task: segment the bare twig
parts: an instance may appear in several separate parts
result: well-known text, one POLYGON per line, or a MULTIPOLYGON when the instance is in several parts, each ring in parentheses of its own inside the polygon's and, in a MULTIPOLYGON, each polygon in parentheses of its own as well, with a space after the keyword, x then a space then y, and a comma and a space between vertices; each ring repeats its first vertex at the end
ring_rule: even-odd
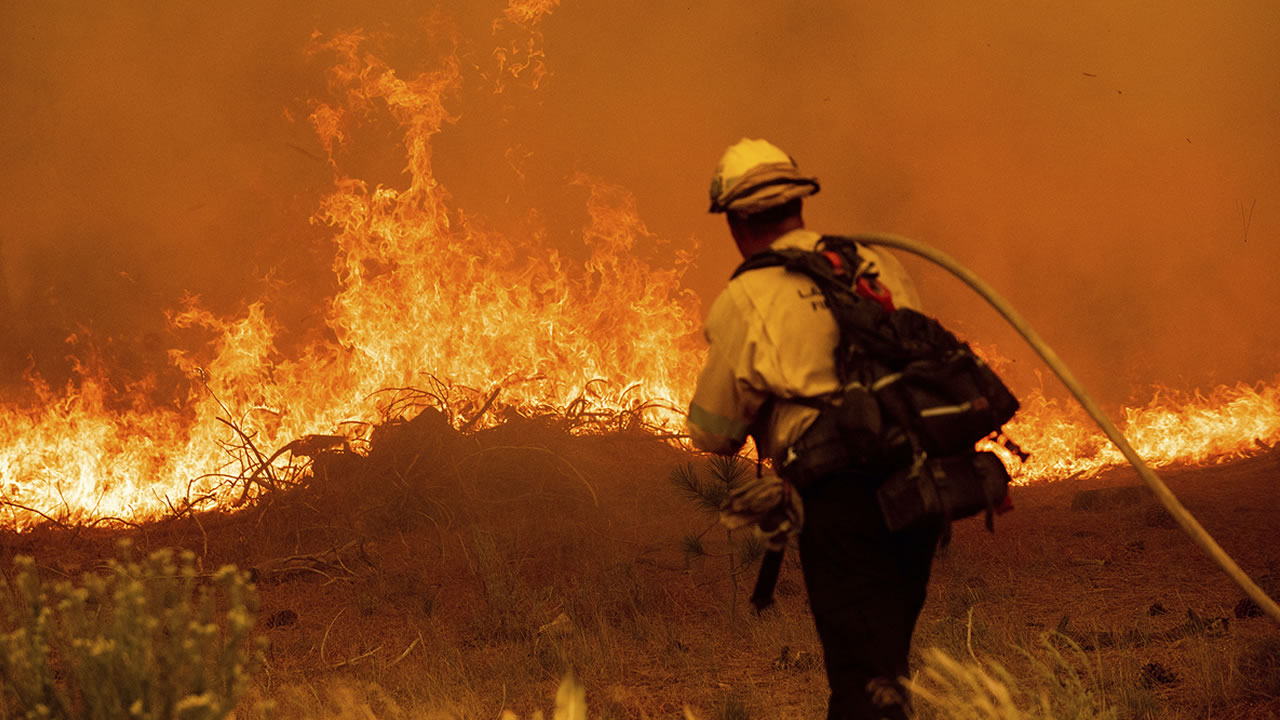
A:
POLYGON ((475 415, 458 429, 460 433, 467 433, 487 411, 493 403, 501 389, 500 385, 493 389, 486 399, 483 405, 475 415))
POLYGON ((1244 210, 1242 202, 1238 201, 1238 205, 1241 215, 1244 243, 1247 244, 1249 230, 1250 230, 1252 218, 1256 204, 1256 197, 1251 204, 1247 217, 1244 210))
POLYGON ((246 446, 251 450, 258 461, 257 466, 251 475, 245 479, 245 487, 240 499, 232 505, 238 506, 246 500, 251 484, 255 482, 274 491, 274 477, 270 471, 270 463, 283 452, 283 448, 275 453, 270 460, 265 459, 252 440, 253 439, 235 424, 221 417, 216 419, 232 429, 242 440, 246 446), (267 475, 267 479, 271 482, 264 483, 258 479, 259 474, 265 471, 267 475))
POLYGON ((353 664, 358 661, 369 657, 377 653, 382 649, 382 645, 380 645, 362 654, 339 662, 329 667, 336 669, 338 668, 353 664))
POLYGON ((388 667, 395 665, 405 658, 422 640, 421 634, 419 633, 417 638, 396 658, 388 664, 388 667))
POLYGON ((118 517, 114 516, 107 516, 98 518, 90 522, 79 525, 78 527, 83 527, 92 528, 103 524, 112 523, 116 523, 136 530, 144 527, 141 524, 118 517))
POLYGON ((199 518, 199 514, 191 511, 191 515, 202 535, 202 547, 201 566, 203 569, 203 563, 208 554, 208 537, 202 522, 199 518))
MULTIPOLYGON (((338 548, 332 548, 326 552, 311 554, 300 554, 272 559, 256 564, 255 569, 261 579, 276 579, 289 575, 307 572, 318 574, 327 579, 326 585, 359 577, 359 574, 350 569, 340 555, 358 545, 355 539, 338 548)), ((358 551, 363 556, 363 543, 358 546, 358 551)), ((364 556, 371 568, 375 566, 364 556)))
POLYGON ((324 634, 319 651, 322 664, 329 665, 325 657, 325 650, 328 637, 332 627, 347 609, 345 606, 335 616, 328 625, 324 634))
POLYGON ((12 508, 38 515, 63 530, 71 530, 72 527, 35 508, 24 505, 11 500, 0 500, 0 504, 12 508))
POLYGON ((490 452, 502 450, 525 450, 543 453, 551 456, 559 460, 572 471, 588 490, 595 505, 599 507, 599 498, 593 486, 579 470, 564 458, 544 447, 532 445, 528 446, 493 446, 485 448, 463 459, 470 459, 490 452))

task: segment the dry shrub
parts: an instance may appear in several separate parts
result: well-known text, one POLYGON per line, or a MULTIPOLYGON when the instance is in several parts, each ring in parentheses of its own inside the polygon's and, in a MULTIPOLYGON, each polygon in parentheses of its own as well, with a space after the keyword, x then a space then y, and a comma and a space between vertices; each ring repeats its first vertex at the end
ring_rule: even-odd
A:
POLYGON ((17 556, 13 573, 0 584, 0 705, 4 717, 108 720, 117 718, 211 720, 230 716, 261 660, 261 651, 252 649, 248 640, 258 600, 245 574, 228 565, 212 575, 212 585, 196 571, 193 553, 183 552, 175 563, 173 551, 159 550, 140 562, 130 560, 126 543, 124 562, 108 561, 105 574, 85 573, 79 583, 41 581, 33 558, 17 556))
POLYGON ((1098 684, 1089 668, 1088 659, 1076 644, 1061 635, 1045 634, 1035 651, 1018 649, 1030 665, 1035 680, 1034 687, 1023 687, 1002 664, 993 660, 981 661, 974 657, 962 663, 937 647, 923 651, 924 668, 908 682, 919 710, 917 717, 953 720, 1116 720, 1116 709, 1106 707, 1097 690, 1098 684))

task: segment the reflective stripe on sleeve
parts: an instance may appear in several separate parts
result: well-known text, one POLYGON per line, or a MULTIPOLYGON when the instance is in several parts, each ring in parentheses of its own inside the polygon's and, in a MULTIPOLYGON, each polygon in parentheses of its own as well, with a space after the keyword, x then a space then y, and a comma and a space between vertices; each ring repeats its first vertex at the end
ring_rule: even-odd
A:
POLYGON ((712 412, 692 402, 689 408, 688 419, 689 424, 711 434, 717 435, 740 443, 746 439, 748 429, 746 424, 712 412))

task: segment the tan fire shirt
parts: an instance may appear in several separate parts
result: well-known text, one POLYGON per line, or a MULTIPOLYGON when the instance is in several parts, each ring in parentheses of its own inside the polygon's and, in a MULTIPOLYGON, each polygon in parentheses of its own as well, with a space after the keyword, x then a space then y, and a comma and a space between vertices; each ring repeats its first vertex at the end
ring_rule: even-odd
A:
MULTIPOLYGON (((706 322, 706 337, 711 345, 689 409, 688 428, 695 447, 722 454, 736 452, 750 433, 763 457, 777 457, 799 437, 817 415, 817 410, 800 404, 781 402, 765 404, 771 398, 811 397, 833 392, 838 386, 833 359, 839 331, 818 287, 807 277, 775 266, 744 273, 731 281, 711 306, 706 322)), ((898 260, 886 252, 859 245, 859 253, 891 293, 896 307, 919 309, 920 303, 916 289, 898 260)), ((778 239, 771 247, 813 249, 820 235, 808 230, 795 230, 778 239)))

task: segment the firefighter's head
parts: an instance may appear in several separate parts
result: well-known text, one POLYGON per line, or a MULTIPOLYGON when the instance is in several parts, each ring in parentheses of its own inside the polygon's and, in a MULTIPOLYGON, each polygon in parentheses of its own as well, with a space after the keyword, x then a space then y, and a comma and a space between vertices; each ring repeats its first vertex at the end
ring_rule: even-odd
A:
POLYGON ((763 248, 758 246, 771 236, 802 226, 802 198, 819 191, 817 178, 802 175, 793 159, 780 149, 765 140, 744 138, 726 150, 713 174, 710 191, 710 212, 726 212, 730 229, 744 256, 763 248))

